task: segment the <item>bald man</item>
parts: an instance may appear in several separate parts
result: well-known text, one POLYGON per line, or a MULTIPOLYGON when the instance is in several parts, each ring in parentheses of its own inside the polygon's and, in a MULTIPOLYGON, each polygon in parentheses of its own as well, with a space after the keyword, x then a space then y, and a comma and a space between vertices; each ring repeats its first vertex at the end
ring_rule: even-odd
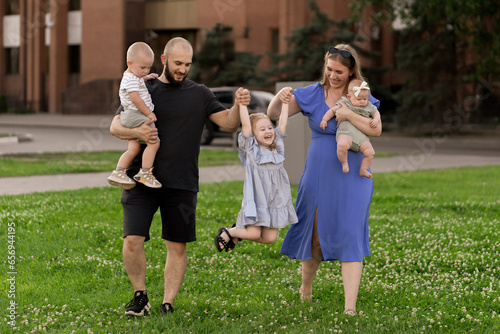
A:
MULTIPOLYGON (((198 161, 201 136, 204 124, 209 119, 227 131, 234 132, 239 128, 239 103, 250 103, 250 93, 241 87, 235 94, 235 103, 230 109, 226 109, 206 86, 194 82, 187 78, 192 63, 193 49, 188 41, 177 36, 168 42, 161 57, 163 72, 159 78, 147 81, 147 86, 155 106, 156 128, 149 127, 150 122, 146 122, 139 127, 131 129, 123 127, 120 123, 120 116, 118 111, 109 129, 113 135, 119 138, 128 140, 137 138, 147 143, 154 143, 161 139, 161 143, 154 162, 155 176, 162 185, 161 189, 148 188, 140 184, 129 190, 124 190, 121 199, 123 210, 123 228, 124 232, 123 257, 125 267, 134 290, 134 297, 126 306, 125 315, 141 316, 150 311, 151 306, 148 299, 145 282, 147 262, 143 244, 150 239, 149 232, 153 216, 157 210, 161 209, 162 231, 161 237, 166 241, 167 255, 164 273, 165 283, 163 300, 159 310, 164 313, 174 312, 173 304, 184 278, 188 263, 186 245, 196 240, 195 215, 199 188, 198 161)), ((140 154, 129 169, 129 176, 134 175, 140 167, 140 154)))

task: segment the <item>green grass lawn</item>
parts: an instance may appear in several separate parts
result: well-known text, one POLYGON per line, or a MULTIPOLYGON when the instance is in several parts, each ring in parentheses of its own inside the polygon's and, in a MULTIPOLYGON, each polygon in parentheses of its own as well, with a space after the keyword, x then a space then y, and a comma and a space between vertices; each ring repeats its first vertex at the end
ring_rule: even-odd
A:
MULTIPOLYGON (((241 205, 243 182, 232 182, 200 185, 197 215, 197 241, 188 245, 189 267, 175 306, 175 313, 163 317, 158 313, 163 291, 164 242, 160 239, 159 214, 154 218, 151 241, 146 244, 148 263, 147 285, 153 312, 149 317, 137 318, 124 316, 124 304, 132 298, 131 286, 123 267, 121 253, 122 241, 120 189, 109 187, 0 197, 0 230, 3 295, 0 299, 0 333, 331 333, 500 333, 500 166, 399 173, 375 174, 373 200, 370 212, 370 234, 372 255, 366 258, 358 302, 358 316, 352 317, 343 314, 343 290, 339 262, 322 263, 315 280, 312 303, 301 304, 299 300, 300 262, 278 254, 286 231, 281 229, 277 242, 269 246, 242 241, 231 253, 217 253, 212 240, 219 226, 232 226, 241 205), (9 326, 9 306, 15 300, 16 328, 9 326)), ((297 188, 291 191, 295 199, 297 188)))
MULTIPOLYGON (((111 171, 116 168, 118 160, 123 152, 119 151, 105 151, 91 152, 81 151, 83 152, 65 153, 20 154, 0 156, 0 177, 39 175, 55 174, 96 172, 111 171)), ((199 158, 199 166, 209 166, 241 164, 236 151, 218 150, 201 150, 199 158)))
MULTIPOLYGON (((13 154, 0 156, 0 177, 61 174, 70 173, 85 173, 111 171, 116 168, 118 160, 123 152, 119 151, 84 151, 80 152, 43 153, 39 154, 13 154)), ((201 150, 199 157, 199 167, 207 166, 236 165, 241 163, 238 157, 237 151, 229 150, 216 149, 214 150, 201 150)), ((389 156, 383 153, 379 154, 377 153, 376 157, 389 156)))

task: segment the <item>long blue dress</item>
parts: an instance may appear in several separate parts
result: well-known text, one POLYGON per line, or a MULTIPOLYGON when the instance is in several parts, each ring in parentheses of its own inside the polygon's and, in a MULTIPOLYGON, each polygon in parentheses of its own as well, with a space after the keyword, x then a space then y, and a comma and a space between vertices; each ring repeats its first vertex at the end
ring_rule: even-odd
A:
MULTIPOLYGON (((291 225, 285 237, 280 253, 284 254, 293 259, 311 260, 311 243, 315 212, 318 209, 318 216, 317 225, 323 261, 338 260, 342 262, 354 261, 359 262, 366 256, 370 256, 368 218, 373 189, 372 180, 359 175, 360 164, 363 156, 360 152, 348 151, 349 173, 344 174, 337 156, 336 127, 337 123, 335 118, 328 122, 327 130, 322 130, 319 126, 323 116, 329 108, 325 101, 324 89, 320 82, 307 87, 296 89, 294 94, 304 116, 308 117, 311 131, 311 140, 303 173, 299 185, 296 206, 298 223, 291 225)), ((370 98, 371 102, 378 107, 380 103, 377 99, 370 98)))

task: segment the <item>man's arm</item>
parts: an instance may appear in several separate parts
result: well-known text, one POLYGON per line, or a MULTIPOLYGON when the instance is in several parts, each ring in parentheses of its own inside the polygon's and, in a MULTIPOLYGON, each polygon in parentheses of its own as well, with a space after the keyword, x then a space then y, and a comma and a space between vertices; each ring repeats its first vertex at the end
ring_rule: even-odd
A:
POLYGON ((157 128, 150 127, 150 124, 154 122, 151 120, 144 122, 141 126, 134 128, 128 128, 123 126, 120 121, 120 115, 116 115, 113 120, 110 127, 110 133, 115 136, 121 139, 126 140, 139 139, 145 142, 152 144, 158 142, 158 132, 157 128))
POLYGON ((249 91, 240 87, 235 94, 235 102, 233 106, 229 109, 219 112, 211 114, 209 117, 210 120, 218 125, 225 130, 229 132, 235 132, 239 128, 240 122, 240 111, 239 104, 248 105, 250 102, 250 95, 249 91))

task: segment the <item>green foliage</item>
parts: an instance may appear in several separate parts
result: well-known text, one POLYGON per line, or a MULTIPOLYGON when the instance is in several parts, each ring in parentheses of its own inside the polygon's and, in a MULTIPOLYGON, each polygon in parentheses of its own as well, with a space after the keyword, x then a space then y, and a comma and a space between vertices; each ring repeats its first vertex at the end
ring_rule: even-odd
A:
MULTIPOLYGON (((320 81, 323 74, 323 67, 325 54, 330 46, 345 43, 352 45, 361 56, 368 58, 375 58, 381 55, 377 52, 371 52, 360 47, 358 42, 362 42, 366 39, 349 20, 335 21, 329 18, 327 14, 321 11, 315 0, 308 0, 310 15, 309 24, 294 29, 291 35, 286 38, 289 46, 289 51, 281 54, 269 53, 271 64, 268 70, 263 71, 269 83, 272 84, 277 81, 320 81)), ((379 99, 387 101, 392 99, 392 94, 377 83, 377 78, 388 68, 377 68, 363 67, 363 75, 369 80, 373 94, 379 99)))
MULTIPOLYGON (((280 230, 276 243, 265 245, 242 241, 233 251, 220 253, 215 250, 213 239, 219 226, 232 226, 241 205, 243 181, 201 185, 198 197, 197 220, 197 241, 188 245, 188 269, 172 314, 163 317, 158 310, 163 297, 163 272, 166 250, 161 234, 160 214, 154 216, 151 232, 152 239, 144 245, 148 263, 146 281, 153 314, 145 317, 128 317, 124 315, 124 306, 132 297, 133 290, 122 263, 122 209, 120 203, 121 189, 110 187, 0 197, 0 206, 0 255, 1 279, 4 283, 0 307, 3 311, 0 333, 220 333, 283 333, 420 333, 498 333, 500 329, 500 292, 498 288, 500 259, 498 226, 500 213, 498 198, 500 166, 486 166, 399 173, 381 173, 374 175, 374 191, 370 215, 370 244, 372 255, 365 259, 358 301, 358 317, 343 315, 343 289, 340 265, 336 262, 323 262, 315 278, 312 303, 300 304, 298 290, 301 283, 300 261, 290 259, 278 253, 287 229, 280 230), (7 309, 13 299, 16 303, 16 328, 10 326, 7 309), (7 259, 11 239, 15 252, 13 269, 7 259), (15 289, 15 301, 7 292, 15 289)), ((296 199, 297 189, 294 185, 291 196, 296 199)))
POLYGON ((378 22, 386 23, 399 17, 405 28, 396 33, 399 39, 399 47, 397 51, 398 69, 409 75, 398 96, 401 105, 399 117, 403 124, 418 123, 425 121, 440 125, 447 124, 453 128, 455 124, 450 124, 450 119, 461 119, 461 122, 481 121, 481 116, 487 116, 486 108, 493 115, 498 113, 498 106, 491 102, 499 100, 492 93, 491 87, 487 98, 477 97, 477 90, 484 88, 484 82, 500 74, 500 13, 497 0, 428 0, 423 1, 361 0, 349 3, 354 15, 352 20, 359 20, 363 9, 368 5, 376 12, 383 12, 383 19, 377 15, 371 15, 378 22), (497 110, 491 112, 492 107, 497 110))
POLYGON ((256 68, 261 57, 248 52, 238 52, 234 51, 234 39, 231 28, 225 27, 220 24, 216 24, 206 35, 206 40, 201 50, 194 55, 195 63, 191 71, 190 76, 194 80, 205 84, 212 87, 219 86, 230 86, 251 85, 260 81, 256 68))
POLYGON ((427 122, 431 122, 435 124, 441 124, 443 120, 443 111, 452 107, 456 102, 458 79, 456 65, 457 52, 456 47, 456 37, 453 31, 430 26, 424 31, 406 30, 398 34, 400 43, 397 54, 398 68, 408 73, 405 84, 395 97, 400 103, 398 119, 403 124, 417 124, 427 122), (429 37, 424 43, 421 38, 424 33, 429 37))
POLYGON ((10 106, 8 105, 6 96, 5 95, 0 93, 0 114, 4 113, 21 114, 28 114, 35 113, 35 110, 26 106, 22 103, 18 103, 18 105, 10 106))
POLYGON ((329 47, 341 43, 350 43, 356 38, 356 34, 350 30, 350 25, 346 20, 339 22, 334 21, 329 18, 327 14, 322 13, 314 0, 308 0, 309 8, 311 12, 311 16, 309 25, 296 28, 293 30, 291 35, 286 38, 291 50, 282 54, 268 53, 271 60, 271 66, 265 73, 270 81, 320 81, 323 71, 322 65, 324 62, 324 56, 329 47))

